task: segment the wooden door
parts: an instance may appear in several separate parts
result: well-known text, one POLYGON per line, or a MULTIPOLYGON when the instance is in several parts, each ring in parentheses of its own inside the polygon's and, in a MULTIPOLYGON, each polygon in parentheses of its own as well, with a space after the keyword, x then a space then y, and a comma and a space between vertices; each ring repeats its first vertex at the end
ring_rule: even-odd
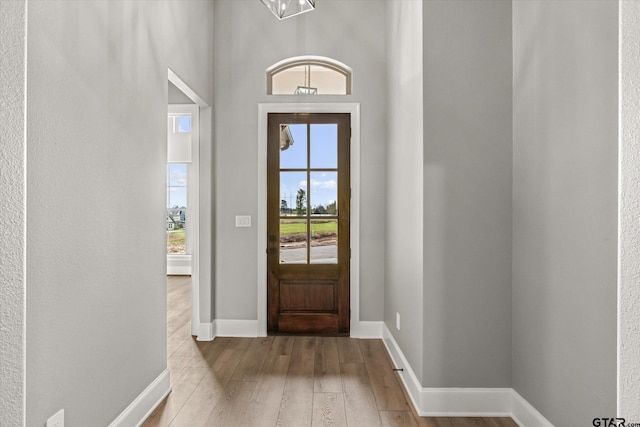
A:
POLYGON ((268 114, 268 128, 267 267, 268 332, 273 333, 349 334, 350 223, 350 114, 292 114, 268 114))

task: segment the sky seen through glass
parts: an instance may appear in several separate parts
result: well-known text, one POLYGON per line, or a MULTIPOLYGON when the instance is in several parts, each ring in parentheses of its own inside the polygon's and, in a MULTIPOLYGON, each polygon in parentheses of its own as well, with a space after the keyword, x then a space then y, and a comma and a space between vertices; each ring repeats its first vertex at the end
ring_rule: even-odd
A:
MULTIPOLYGON (((337 169, 337 124, 310 124, 310 153, 312 169, 337 169)), ((308 196, 312 208, 319 205, 327 206, 337 200, 337 171, 311 171, 308 196)), ((280 167, 288 169, 307 169, 307 124, 292 124, 288 126, 294 141, 288 149, 281 152, 280 167)), ((306 172, 281 172, 280 177, 280 192, 281 200, 286 200, 288 208, 295 208, 296 194, 300 188, 307 192, 307 177, 306 172)))

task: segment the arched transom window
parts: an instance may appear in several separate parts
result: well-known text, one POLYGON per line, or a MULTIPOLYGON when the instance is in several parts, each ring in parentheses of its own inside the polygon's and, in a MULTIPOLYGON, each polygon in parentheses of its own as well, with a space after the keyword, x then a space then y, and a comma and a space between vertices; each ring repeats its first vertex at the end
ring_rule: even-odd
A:
POLYGON ((286 59, 275 64, 266 70, 267 84, 267 95, 351 95, 352 69, 340 62, 330 58, 315 56, 300 56, 286 59))

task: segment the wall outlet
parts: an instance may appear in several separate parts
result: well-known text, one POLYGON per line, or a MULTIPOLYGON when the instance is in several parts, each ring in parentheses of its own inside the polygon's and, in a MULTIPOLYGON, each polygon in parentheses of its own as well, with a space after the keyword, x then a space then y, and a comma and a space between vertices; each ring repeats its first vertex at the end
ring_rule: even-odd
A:
POLYGON ((61 409, 61 410, 47 420, 46 425, 46 427, 64 427, 64 409, 61 409))
POLYGON ((396 328, 399 332, 400 328, 400 315, 397 311, 396 313, 396 328))
POLYGON ((238 227, 251 227, 251 216, 243 215, 238 215, 236 216, 235 217, 235 226, 238 227))

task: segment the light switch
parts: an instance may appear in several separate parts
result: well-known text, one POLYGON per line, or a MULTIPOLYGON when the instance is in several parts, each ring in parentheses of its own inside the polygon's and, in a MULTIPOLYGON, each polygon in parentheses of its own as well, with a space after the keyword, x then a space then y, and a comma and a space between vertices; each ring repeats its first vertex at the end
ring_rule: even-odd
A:
POLYGON ((251 216, 245 215, 238 215, 236 216, 235 217, 235 223, 236 227, 251 227, 251 216))

